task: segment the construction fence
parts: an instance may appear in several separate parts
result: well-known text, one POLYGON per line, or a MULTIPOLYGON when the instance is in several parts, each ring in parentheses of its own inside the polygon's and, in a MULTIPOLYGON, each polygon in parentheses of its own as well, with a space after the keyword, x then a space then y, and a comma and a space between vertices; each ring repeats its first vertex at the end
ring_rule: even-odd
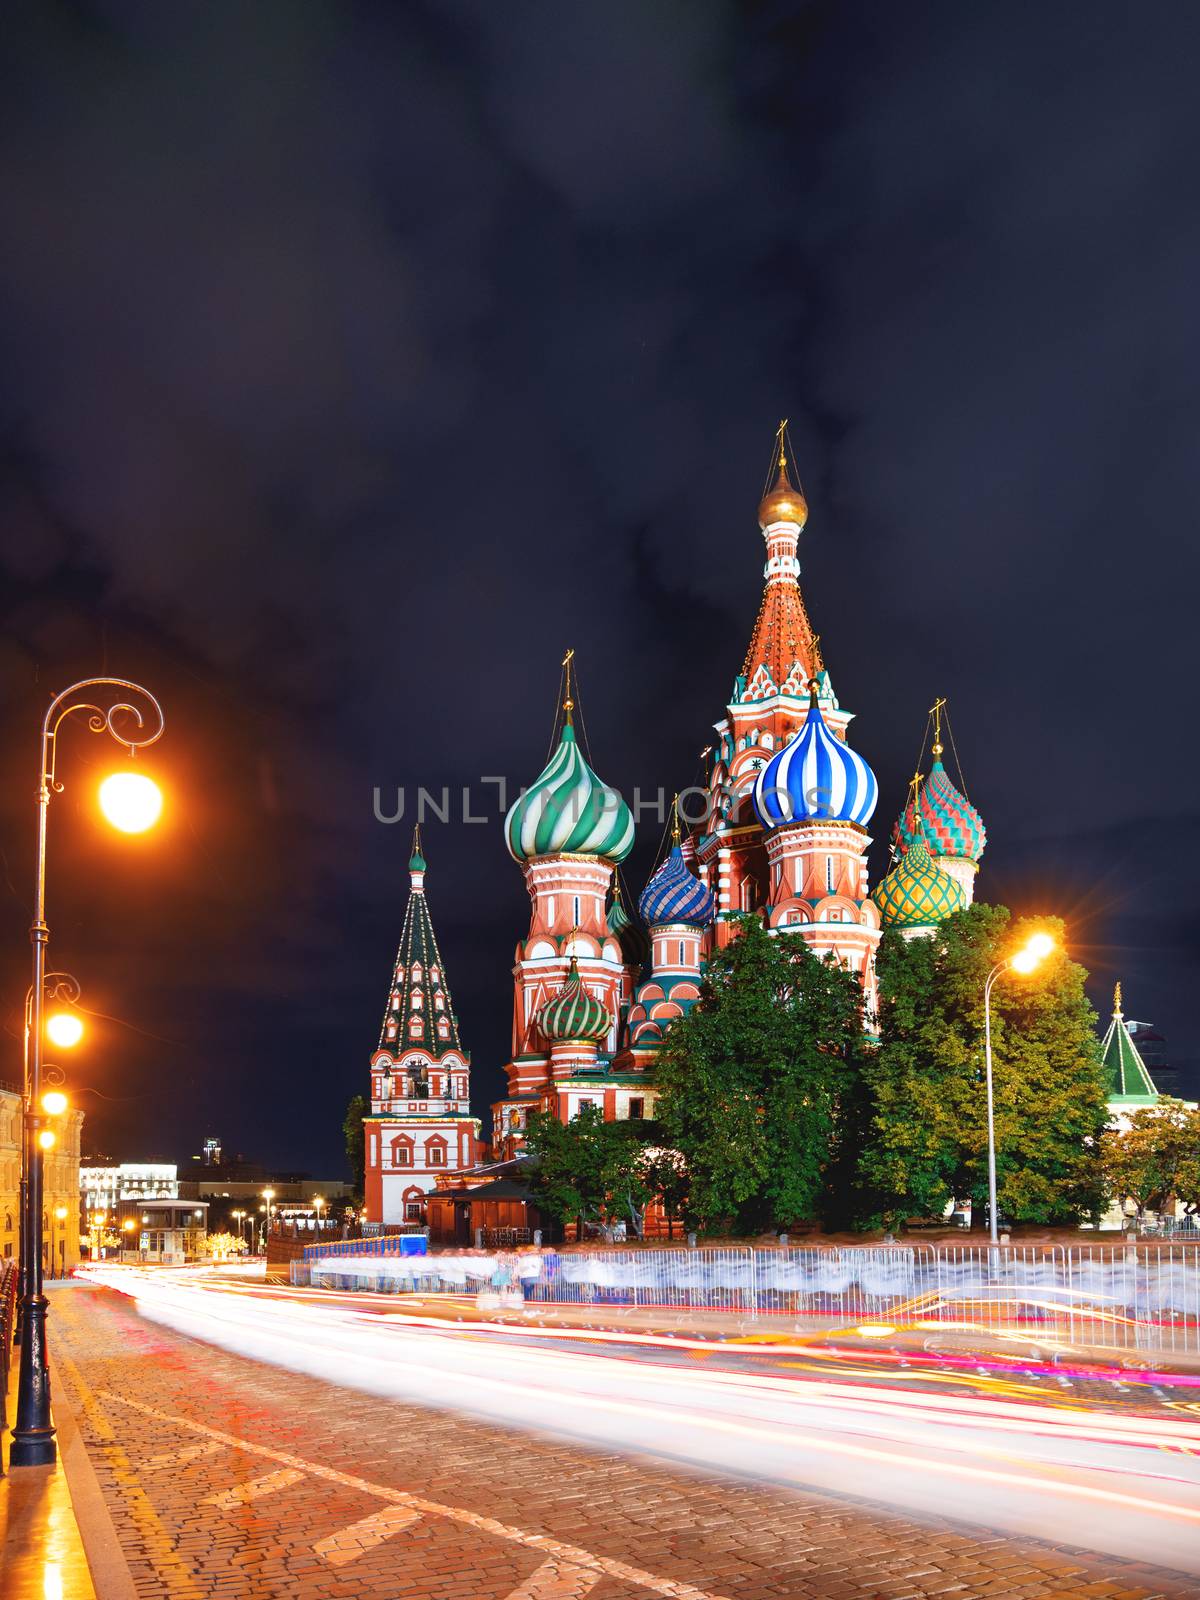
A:
POLYGON ((667 1312, 717 1312, 808 1329, 859 1325, 989 1330, 1122 1350, 1200 1353, 1200 1249, 1192 1245, 1136 1242, 1074 1246, 912 1244, 838 1247, 805 1246, 598 1250, 447 1251, 409 1257, 381 1252, 382 1241, 369 1239, 308 1246, 291 1269, 292 1282, 344 1291, 462 1295, 495 1289, 510 1304, 582 1305, 601 1313, 607 1307, 639 1307, 667 1312))

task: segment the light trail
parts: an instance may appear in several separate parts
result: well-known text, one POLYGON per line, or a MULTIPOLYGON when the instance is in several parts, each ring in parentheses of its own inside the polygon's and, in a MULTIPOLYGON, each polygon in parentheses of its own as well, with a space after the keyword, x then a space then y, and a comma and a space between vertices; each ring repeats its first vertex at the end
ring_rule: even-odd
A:
POLYGON ((503 1424, 565 1435, 613 1449, 650 1453, 701 1468, 868 1498, 909 1514, 954 1516, 1004 1532, 1045 1538, 1200 1573, 1200 1418, 1151 1416, 995 1394, 926 1392, 905 1386, 901 1372, 868 1373, 864 1351, 849 1352, 837 1377, 781 1362, 778 1343, 726 1343, 634 1332, 448 1321, 365 1304, 363 1296, 271 1288, 231 1278, 165 1269, 97 1268, 87 1276, 134 1298, 143 1314, 244 1355, 406 1402, 459 1409, 503 1424), (758 1354, 777 1363, 771 1370, 742 1370, 740 1363, 758 1354))

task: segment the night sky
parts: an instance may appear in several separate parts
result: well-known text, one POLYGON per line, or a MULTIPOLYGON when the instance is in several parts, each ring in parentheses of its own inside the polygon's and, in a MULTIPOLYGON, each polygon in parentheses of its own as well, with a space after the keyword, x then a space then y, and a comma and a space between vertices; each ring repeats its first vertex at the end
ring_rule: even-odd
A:
MULTIPOLYGON (((879 840, 902 801, 933 697, 947 694, 966 783, 990 830, 979 897, 1063 915, 1101 1011, 1123 978, 1127 1013, 1159 1024, 1178 1058, 1194 1058, 1199 925, 1194 714, 1200 223, 1196 178, 1200 12, 1182 5, 529 4, 59 2, 8 9, 0 115, 0 595, 2 995, 7 1080, 18 1077, 38 723, 52 692, 99 670, 142 679, 162 697, 169 731, 144 763, 169 790, 165 826, 131 842, 94 821, 94 783, 121 757, 80 723, 64 740, 51 835, 51 949, 104 1016, 70 1064, 91 1151, 186 1159, 210 1132, 250 1158, 337 1175, 345 1101, 364 1084, 402 923, 414 790, 471 784, 489 824, 427 825, 428 892, 483 1112, 501 1086, 511 1018, 511 957, 529 906, 482 775, 530 782, 547 755, 563 648, 574 645, 593 764, 627 794, 688 783, 743 657, 760 597, 763 548, 755 517, 778 417, 787 415, 811 514, 800 547, 804 593, 856 745, 880 775, 879 840), (410 817, 395 827, 373 820, 373 788, 408 790, 410 817)), ((652 866, 660 829, 647 821, 626 875, 636 890, 652 866)))

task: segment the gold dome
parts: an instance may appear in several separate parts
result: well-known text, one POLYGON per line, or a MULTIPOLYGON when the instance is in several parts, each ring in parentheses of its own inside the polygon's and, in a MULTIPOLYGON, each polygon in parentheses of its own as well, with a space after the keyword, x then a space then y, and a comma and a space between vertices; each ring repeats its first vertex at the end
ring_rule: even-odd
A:
POLYGON ((781 449, 776 481, 760 503, 758 510, 758 519, 761 529, 779 522, 790 522, 802 528, 807 520, 807 506, 802 490, 792 485, 789 478, 786 457, 781 449))

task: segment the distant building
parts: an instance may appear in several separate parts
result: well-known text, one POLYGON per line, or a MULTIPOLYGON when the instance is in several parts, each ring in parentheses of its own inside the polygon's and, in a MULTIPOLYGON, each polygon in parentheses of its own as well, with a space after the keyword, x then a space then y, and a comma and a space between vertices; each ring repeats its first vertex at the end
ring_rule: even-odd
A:
POLYGON ((177 1197, 127 1198, 118 1201, 113 1227, 122 1241, 121 1255, 123 1260, 179 1265, 202 1257, 207 1229, 207 1203, 182 1200, 177 1197))
POLYGON ((177 1165, 173 1163, 151 1162, 120 1162, 104 1160, 89 1162, 79 1168, 78 1193, 88 1214, 100 1210, 114 1212, 119 1200, 147 1197, 177 1198, 180 1191, 177 1165))

